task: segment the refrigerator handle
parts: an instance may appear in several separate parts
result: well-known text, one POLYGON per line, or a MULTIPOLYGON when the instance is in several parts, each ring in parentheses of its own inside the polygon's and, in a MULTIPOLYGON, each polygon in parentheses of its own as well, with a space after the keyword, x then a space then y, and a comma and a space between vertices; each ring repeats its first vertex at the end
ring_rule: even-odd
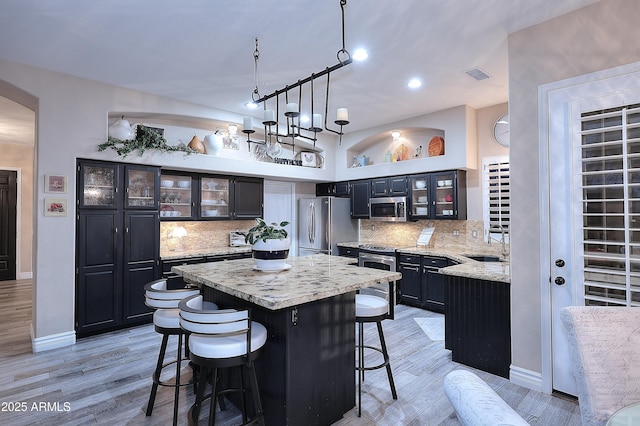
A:
POLYGON ((314 235, 313 235, 315 227, 315 213, 314 204, 312 201, 309 205, 308 231, 309 242, 312 244, 314 243, 314 235))

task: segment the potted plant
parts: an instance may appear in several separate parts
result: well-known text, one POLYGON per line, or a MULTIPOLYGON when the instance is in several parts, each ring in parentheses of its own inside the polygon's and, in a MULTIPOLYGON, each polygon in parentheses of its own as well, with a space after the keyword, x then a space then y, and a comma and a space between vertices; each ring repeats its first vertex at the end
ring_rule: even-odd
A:
POLYGON ((265 271, 286 269, 287 266, 285 262, 289 255, 290 243, 288 236, 288 232, 283 228, 289 224, 288 220, 279 223, 273 222, 269 225, 261 218, 256 218, 256 225, 249 230, 245 237, 245 242, 252 245, 252 252, 256 269, 265 271))

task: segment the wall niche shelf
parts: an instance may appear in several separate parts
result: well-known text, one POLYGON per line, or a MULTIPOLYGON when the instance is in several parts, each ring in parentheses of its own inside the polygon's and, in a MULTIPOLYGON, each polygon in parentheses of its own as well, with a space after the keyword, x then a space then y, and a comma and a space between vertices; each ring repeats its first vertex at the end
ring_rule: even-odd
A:
POLYGON ((430 141, 435 135, 444 138, 446 143, 445 135, 443 130, 431 128, 409 127, 384 130, 366 138, 355 144, 347 150, 347 166, 353 168, 392 163, 400 163, 413 160, 428 158, 428 145, 430 141), (399 131, 400 135, 397 141, 392 138, 391 131, 399 131))

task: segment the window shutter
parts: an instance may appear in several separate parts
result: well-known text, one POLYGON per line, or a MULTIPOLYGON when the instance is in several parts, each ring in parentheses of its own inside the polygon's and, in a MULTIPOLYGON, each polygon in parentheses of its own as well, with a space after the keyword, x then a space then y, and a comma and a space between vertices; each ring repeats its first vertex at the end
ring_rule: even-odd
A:
POLYGON ((616 306, 640 306, 640 104, 583 113, 581 119, 581 144, 580 148, 582 192, 582 238, 585 305, 616 306))
POLYGON ((502 229, 506 236, 509 234, 510 221, 510 190, 509 161, 507 157, 502 157, 498 158, 488 158, 484 160, 483 169, 483 195, 484 218, 485 226, 489 232, 500 234, 502 229))

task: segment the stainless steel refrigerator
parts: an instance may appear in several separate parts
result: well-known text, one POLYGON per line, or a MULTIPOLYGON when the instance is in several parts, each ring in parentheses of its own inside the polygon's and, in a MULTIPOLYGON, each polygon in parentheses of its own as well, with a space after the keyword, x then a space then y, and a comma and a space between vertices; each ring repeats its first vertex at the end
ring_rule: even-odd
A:
POLYGON ((338 255, 337 243, 358 241, 358 223, 356 219, 351 219, 350 212, 350 198, 320 197, 314 198, 303 198, 298 200, 298 255, 303 256, 321 253, 333 255, 338 255))

